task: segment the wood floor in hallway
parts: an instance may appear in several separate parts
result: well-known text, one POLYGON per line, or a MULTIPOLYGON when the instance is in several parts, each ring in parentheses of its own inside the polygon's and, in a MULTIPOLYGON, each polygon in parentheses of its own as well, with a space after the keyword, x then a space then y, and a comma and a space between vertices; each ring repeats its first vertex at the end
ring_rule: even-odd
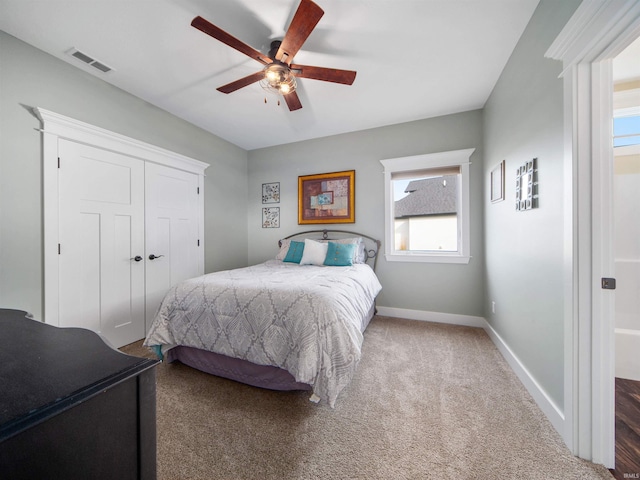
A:
POLYGON ((611 472, 617 480, 640 479, 640 382, 626 379, 616 378, 615 384, 616 408, 615 426, 616 432, 616 469, 611 472))

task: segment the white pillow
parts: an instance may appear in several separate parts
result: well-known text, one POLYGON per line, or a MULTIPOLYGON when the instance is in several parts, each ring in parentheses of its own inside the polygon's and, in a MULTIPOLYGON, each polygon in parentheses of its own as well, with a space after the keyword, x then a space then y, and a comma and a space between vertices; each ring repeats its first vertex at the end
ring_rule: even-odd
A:
POLYGON ((276 256, 275 259, 283 261, 286 256, 288 252, 291 240, 289 239, 284 239, 282 240, 281 241, 281 246, 279 252, 276 256))
POLYGON ((366 247, 364 242, 361 238, 360 240, 361 241, 357 243, 357 246, 354 252, 354 263, 366 263, 367 259, 368 259, 368 255, 366 251, 366 247))
POLYGON ((328 247, 328 243, 322 243, 309 239, 305 239, 305 245, 300 265, 323 265, 326 257, 328 247))
POLYGON ((365 246, 364 241, 362 237, 356 237, 354 238, 349 238, 338 240, 338 243, 356 244, 356 247, 354 250, 353 263, 366 263, 365 246))
POLYGON ((355 244, 356 248, 354 249, 353 262, 354 264, 359 263, 366 263, 366 259, 365 246, 364 241, 362 237, 354 237, 350 238, 346 238, 326 240, 321 240, 321 242, 330 242, 344 244, 355 244))

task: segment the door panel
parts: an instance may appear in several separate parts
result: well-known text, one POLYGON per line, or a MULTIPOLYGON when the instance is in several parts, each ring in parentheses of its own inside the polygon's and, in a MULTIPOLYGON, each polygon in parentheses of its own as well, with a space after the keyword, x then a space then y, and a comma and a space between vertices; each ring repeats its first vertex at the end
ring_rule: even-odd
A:
POLYGON ((147 265, 146 312, 146 328, 149 329, 152 320, 165 294, 169 289, 171 285, 171 261, 169 252, 171 251, 171 219, 157 216, 150 218, 148 212, 146 221, 147 229, 152 229, 146 231, 147 241, 147 252, 149 252, 146 258, 147 265), (165 255, 152 261, 147 258, 149 254, 165 255), (151 278, 151 272, 153 272, 153 278, 151 278))
MULTIPOLYGON (((196 250, 192 248, 177 248, 172 263, 173 278, 178 281, 193 277, 197 275, 198 270, 195 256, 196 250)), ((196 217, 191 218, 178 218, 176 222, 176 235, 175 242, 179 245, 189 245, 193 243, 197 246, 197 238, 195 240, 191 237, 196 217)))
POLYGON ((78 326, 88 328, 100 333, 116 347, 144 338, 144 262, 136 262, 131 258, 144 255, 144 162, 127 156, 60 139, 59 150, 61 165, 58 173, 59 193, 59 240, 60 244, 59 267, 59 325, 64 326, 78 326))
POLYGON ((148 329, 164 296, 172 286, 183 280, 197 276, 199 272, 199 249, 198 245, 199 231, 198 175, 154 164, 147 163, 145 173, 146 190, 145 197, 146 239, 146 325, 148 329), (162 257, 151 260, 150 255, 162 257))
POLYGON ((111 329, 116 329, 123 328, 131 324, 134 319, 125 310, 129 306, 120 299, 128 299, 133 287, 132 283, 131 272, 132 268, 130 239, 132 235, 131 220, 131 216, 119 215, 114 215, 114 250, 113 277, 119 281, 114 283, 113 293, 108 310, 109 314, 105 315, 104 323, 111 329))
POLYGON ((61 273, 61 297, 64 301, 60 303, 60 326, 76 326, 78 321, 82 321, 84 327, 100 332, 100 214, 83 212, 79 214, 80 219, 78 231, 74 231, 76 225, 69 225, 63 230, 71 236, 70 241, 62 240, 60 245, 64 245, 64 257, 61 255, 61 266, 65 267, 61 273), (71 283, 66 281, 67 271, 72 267, 79 276, 72 279, 71 283), (79 256, 79 261, 72 262, 76 251, 79 256), (72 240, 73 236, 78 239, 77 244, 72 240))

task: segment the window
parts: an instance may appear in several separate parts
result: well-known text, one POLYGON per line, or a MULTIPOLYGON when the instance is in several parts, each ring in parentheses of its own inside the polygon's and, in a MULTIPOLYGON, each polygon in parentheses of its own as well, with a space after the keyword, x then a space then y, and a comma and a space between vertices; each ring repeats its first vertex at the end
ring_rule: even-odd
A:
POLYGON ((462 150, 382 160, 385 179, 385 258, 390 261, 457 263, 468 263, 470 258, 469 205, 469 158, 475 149, 462 150))
POLYGON ((614 143, 614 147, 634 145, 640 144, 640 115, 632 115, 630 116, 623 116, 614 118, 613 123, 614 143))

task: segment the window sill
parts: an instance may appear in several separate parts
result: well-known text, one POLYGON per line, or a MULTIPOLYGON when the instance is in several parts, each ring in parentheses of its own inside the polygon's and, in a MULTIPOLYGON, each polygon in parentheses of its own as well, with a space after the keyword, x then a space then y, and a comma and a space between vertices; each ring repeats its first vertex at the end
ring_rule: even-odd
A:
POLYGON ((462 264, 468 264, 471 257, 454 254, 449 255, 443 254, 439 255, 419 254, 385 254, 385 260, 392 262, 404 262, 427 263, 439 263, 462 264))

